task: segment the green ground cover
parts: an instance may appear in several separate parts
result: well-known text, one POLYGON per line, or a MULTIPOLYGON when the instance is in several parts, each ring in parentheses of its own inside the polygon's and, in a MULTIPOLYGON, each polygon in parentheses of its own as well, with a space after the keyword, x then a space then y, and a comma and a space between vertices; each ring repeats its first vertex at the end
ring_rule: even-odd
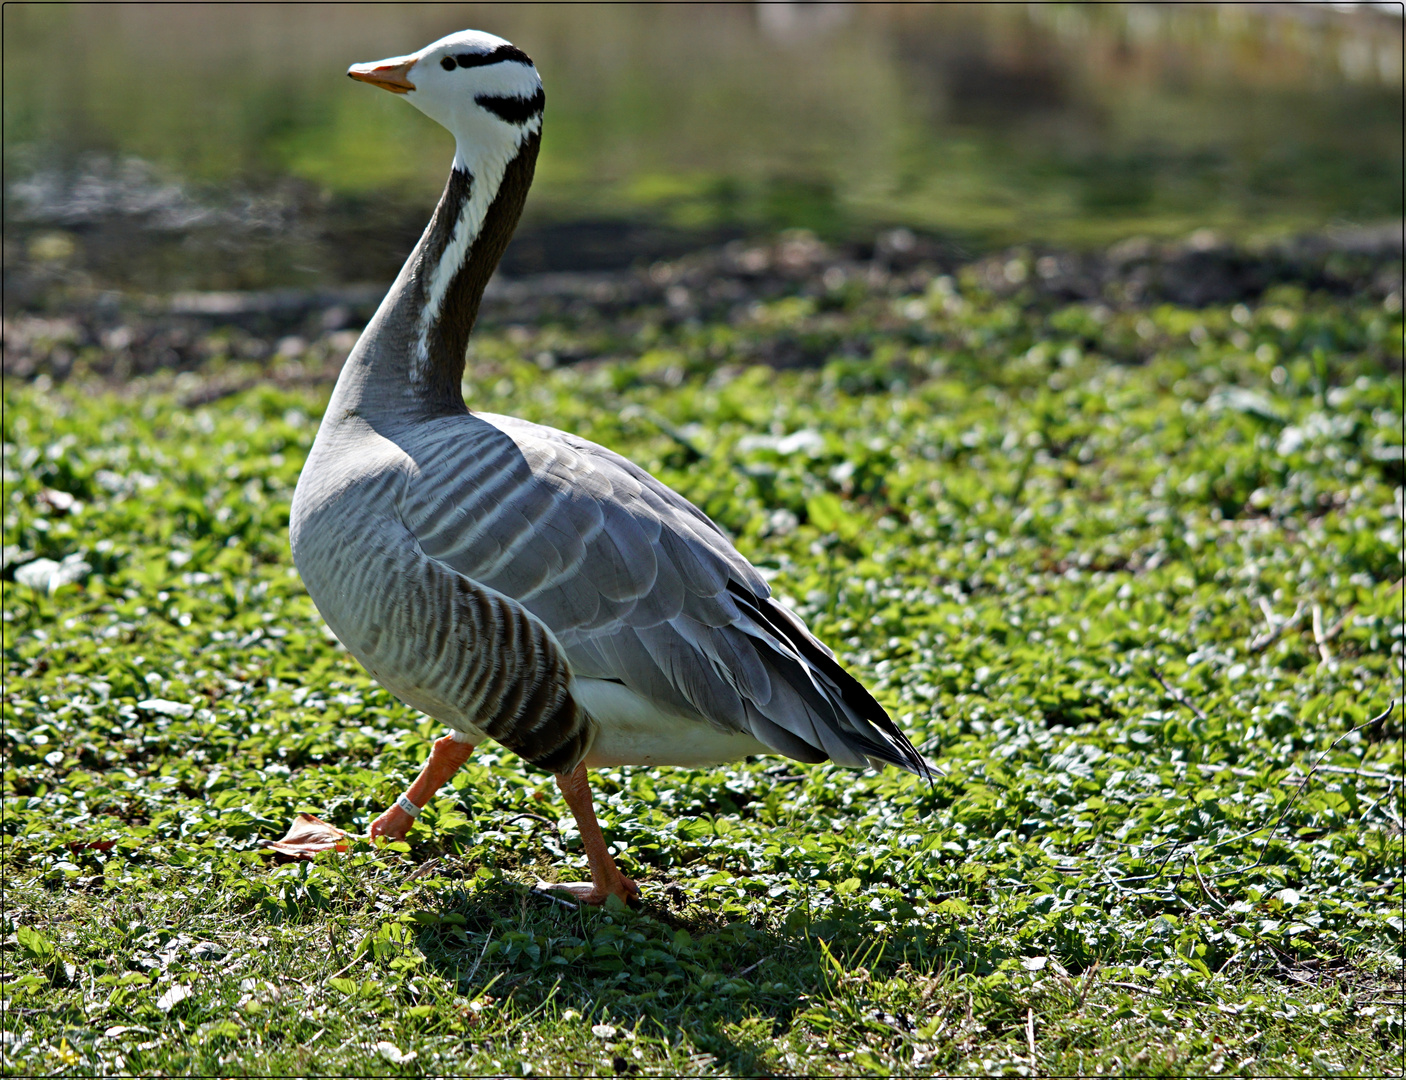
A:
POLYGON ((192 406, 205 375, 149 379, 120 389, 5 385, 3 1069, 12 1074, 1082 1073, 1389 1074, 1401 1065, 1402 713, 1370 723, 1395 697, 1401 649, 1399 304, 1277 290, 1250 307, 1129 311, 996 300, 968 282, 939 279, 925 292, 889 298, 851 284, 753 306, 731 323, 672 322, 656 311, 609 332, 570 323, 491 329, 476 339, 468 379, 471 404, 572 429, 634 457, 710 512, 947 771, 937 783, 761 759, 714 771, 611 769, 596 774, 599 811, 622 868, 643 883, 642 908, 579 911, 530 890, 533 880, 582 877, 579 838, 549 779, 484 746, 406 843, 306 864, 278 864, 258 851, 302 809, 359 830, 410 780, 441 728, 392 700, 328 636, 291 566, 287 506, 329 388, 261 386, 192 406), (783 339, 830 358, 820 369, 777 372, 739 362, 783 339), (611 362, 549 366, 575 349, 611 362))

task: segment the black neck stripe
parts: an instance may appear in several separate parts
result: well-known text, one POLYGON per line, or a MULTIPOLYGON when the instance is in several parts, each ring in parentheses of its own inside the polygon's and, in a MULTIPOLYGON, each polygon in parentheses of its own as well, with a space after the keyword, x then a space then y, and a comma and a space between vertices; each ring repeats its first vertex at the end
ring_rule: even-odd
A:
POLYGON ((523 125, 535 116, 539 115, 544 111, 545 98, 543 90, 539 87, 531 97, 475 95, 475 102, 509 124, 523 125))
POLYGON ((509 44, 500 46, 487 53, 473 53, 469 52, 457 54, 455 60, 460 68, 485 66, 507 61, 517 62, 531 66, 533 62, 525 52, 513 45, 509 44))

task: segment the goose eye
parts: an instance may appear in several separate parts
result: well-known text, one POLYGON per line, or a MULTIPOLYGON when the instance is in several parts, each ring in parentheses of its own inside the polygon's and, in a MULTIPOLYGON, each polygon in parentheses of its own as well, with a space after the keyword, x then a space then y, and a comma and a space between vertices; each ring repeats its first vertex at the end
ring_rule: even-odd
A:
POLYGON ((441 61, 441 67, 447 71, 451 71, 455 69, 456 63, 453 57, 446 56, 441 61))

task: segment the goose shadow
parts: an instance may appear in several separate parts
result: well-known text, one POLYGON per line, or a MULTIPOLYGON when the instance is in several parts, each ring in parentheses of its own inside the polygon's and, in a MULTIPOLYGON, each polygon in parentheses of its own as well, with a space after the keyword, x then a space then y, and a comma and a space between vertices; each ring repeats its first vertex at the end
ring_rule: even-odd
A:
MULTIPOLYGON (((639 907, 582 908, 561 897, 501 877, 473 887, 451 886, 426 895, 414 941, 426 959, 422 971, 471 999, 514 999, 518 1015, 553 1009, 558 1017, 573 1009, 584 1029, 603 1024, 665 1041, 686 1053, 707 1053, 733 1076, 776 1075, 776 1042, 800 1022, 846 1018, 894 1029, 901 1038, 926 1022, 880 1001, 877 987, 897 977, 940 978, 957 970, 987 975, 1006 956, 973 942, 957 921, 897 924, 879 938, 871 930, 876 913, 859 897, 831 898, 820 913, 795 908, 780 920, 728 917, 690 903, 678 886, 649 889, 639 907)), ((617 1072, 637 1071, 625 1040, 612 1051, 617 1072)))

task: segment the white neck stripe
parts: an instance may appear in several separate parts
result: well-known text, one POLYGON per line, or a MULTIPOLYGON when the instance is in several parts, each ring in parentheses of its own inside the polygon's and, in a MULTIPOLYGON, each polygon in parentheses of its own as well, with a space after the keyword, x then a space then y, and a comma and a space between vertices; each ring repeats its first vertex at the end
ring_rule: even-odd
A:
POLYGON ((529 136, 540 131, 542 118, 539 114, 522 127, 516 144, 505 154, 486 154, 476 146, 471 165, 462 143, 457 147, 453 168, 467 174, 470 179, 469 196, 464 202, 448 243, 430 275, 424 295, 424 307, 420 317, 410 372, 411 382, 423 382, 429 371, 429 330, 438 321, 447 290, 465 260, 474 240, 479 236, 488 212, 501 186, 507 167, 529 136))

